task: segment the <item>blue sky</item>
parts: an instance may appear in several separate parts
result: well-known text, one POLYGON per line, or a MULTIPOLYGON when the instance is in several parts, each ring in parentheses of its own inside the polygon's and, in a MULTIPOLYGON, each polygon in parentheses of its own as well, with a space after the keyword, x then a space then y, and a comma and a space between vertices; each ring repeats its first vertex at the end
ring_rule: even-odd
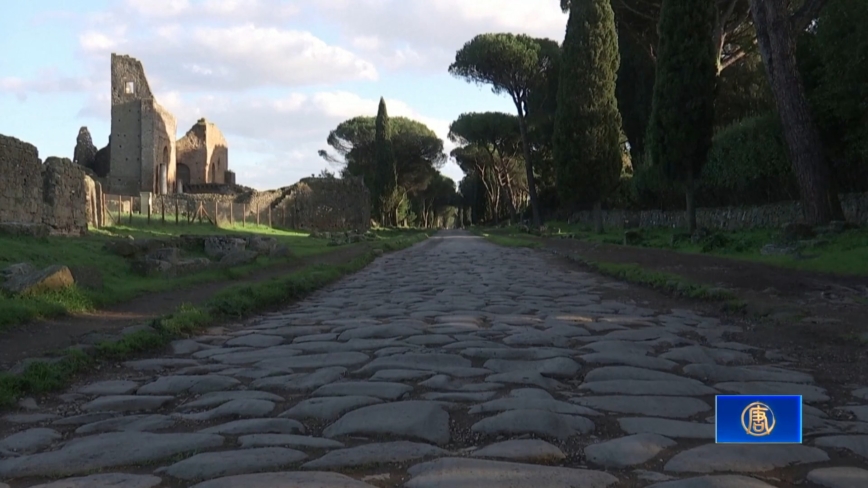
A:
MULTIPOLYGON (((197 119, 204 116, 219 125, 230 145, 230 163, 239 183, 263 190, 287 185, 331 167, 317 155, 317 149, 328 149, 324 139, 339 122, 358 115, 375 115, 379 96, 385 97, 392 116, 407 116, 423 122, 445 139, 449 123, 463 112, 493 110, 514 111, 505 97, 449 76, 446 70, 457 49, 476 34, 487 32, 514 32, 562 40, 566 19, 555 0, 159 0, 32 0, 1 2, 0 15, 0 132, 37 145, 41 156, 71 157, 80 126, 88 127, 98 148, 106 145, 109 132, 109 67, 111 52, 140 58, 159 103, 174 113, 178 122, 177 138, 181 138, 197 119)), ((447 163, 441 172, 458 181, 463 174, 453 163, 447 163)))

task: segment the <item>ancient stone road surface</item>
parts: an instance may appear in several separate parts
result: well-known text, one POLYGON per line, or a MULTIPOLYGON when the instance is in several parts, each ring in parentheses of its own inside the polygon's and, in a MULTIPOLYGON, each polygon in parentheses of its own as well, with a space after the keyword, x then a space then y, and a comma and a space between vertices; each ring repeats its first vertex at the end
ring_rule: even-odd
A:
POLYGON ((605 299, 619 284, 596 276, 558 268, 546 257, 529 250, 499 248, 467 233, 443 232, 422 245, 381 258, 369 268, 283 312, 175 344, 171 355, 132 361, 51 400, 4 418, 10 435, 0 442, 0 479, 15 487, 361 488, 368 487, 451 488, 594 488, 601 487, 746 488, 801 486, 839 488, 868 486, 868 385, 854 385, 836 405, 808 371, 766 359, 766 354, 726 337, 734 328, 687 310, 661 310, 605 299), (801 394, 806 398, 804 445, 730 446, 713 444, 713 396, 719 392, 801 394))

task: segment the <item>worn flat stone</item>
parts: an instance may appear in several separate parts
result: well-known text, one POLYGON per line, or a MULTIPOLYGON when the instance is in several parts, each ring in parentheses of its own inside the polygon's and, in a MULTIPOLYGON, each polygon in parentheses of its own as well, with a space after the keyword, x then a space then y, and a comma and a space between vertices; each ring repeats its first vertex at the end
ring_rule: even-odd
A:
POLYGON ((727 366, 712 364, 689 364, 683 368, 684 374, 702 380, 706 380, 714 382, 738 382, 761 381, 811 384, 815 381, 812 376, 805 373, 768 366, 727 366))
POLYGON ((658 455, 661 451, 675 446, 676 442, 669 438, 661 435, 650 433, 641 433, 586 446, 584 450, 585 458, 592 463, 607 467, 622 468, 643 464, 658 455))
POLYGON ((560 378, 570 378, 575 376, 581 368, 581 365, 571 359, 563 357, 557 357, 543 360, 533 361, 506 360, 500 359, 490 359, 485 362, 483 367, 497 373, 504 373, 520 371, 533 371, 545 376, 560 378))
POLYGON ((370 381, 384 381, 388 382, 395 381, 417 380, 429 378, 436 373, 431 371, 413 370, 388 369, 378 371, 370 377, 370 381))
POLYGON ((139 383, 127 380, 108 380, 89 384, 78 389, 77 392, 81 394, 105 396, 110 395, 125 395, 133 393, 139 387, 139 383))
POLYGON ((829 460, 828 455, 820 449, 803 445, 753 445, 731 444, 707 444, 678 453, 665 464, 663 471, 683 473, 705 473, 726 472, 743 473, 764 472, 795 465, 823 462, 829 460))
POLYGON ((555 390, 564 388, 564 385, 559 381, 546 377, 535 371, 512 371, 512 372, 493 374, 486 377, 485 381, 491 383, 501 383, 537 386, 549 390, 555 390))
POLYGON ((302 401, 281 414, 280 417, 300 419, 312 418, 331 421, 350 411, 367 406, 384 402, 379 398, 367 396, 339 396, 337 397, 326 397, 310 398, 302 401))
MULTIPOLYGON (((151 475, 142 475, 122 473, 105 473, 79 477, 69 478, 31 487, 32 488, 144 488, 153 488, 162 483, 161 478, 151 475)), ((0 487, 5 486, 0 483, 0 487)))
POLYGON ((137 390, 137 394, 142 395, 178 395, 184 393, 195 394, 199 394, 229 389, 240 384, 239 380, 227 376, 215 375, 182 375, 178 376, 163 376, 152 382, 142 386, 137 390))
POLYGON ((412 392, 413 387, 401 383, 387 382, 353 381, 346 381, 324 385, 313 392, 311 396, 322 396, 326 397, 343 396, 367 396, 394 401, 412 392))
POLYGON ((868 435, 836 435, 832 436, 821 437, 815 440, 815 445, 823 447, 829 447, 839 449, 845 449, 868 459, 868 435))
POLYGON ((461 354, 466 357, 485 359, 527 360, 539 360, 557 357, 569 357, 573 355, 574 351, 564 348, 521 348, 499 347, 473 347, 462 350, 461 354))
POLYGON ((715 439, 715 429, 714 424, 682 421, 661 418, 645 417, 623 417, 618 419, 621 429, 628 434, 632 434, 651 433, 679 439, 715 439))
POLYGON ((634 367, 668 371, 676 368, 679 364, 665 359, 648 356, 625 353, 603 352, 601 353, 593 353, 580 356, 583 361, 590 364, 621 365, 634 366, 634 367))
POLYGON ((459 355, 444 353, 407 353, 383 357, 378 357, 357 371, 358 374, 373 373, 385 369, 412 369, 439 372, 445 372, 444 369, 461 368, 468 368, 472 366, 471 361, 459 355))
POLYGON ((569 344, 569 339, 558 334, 547 331, 535 331, 510 335, 503 339, 503 343, 512 346, 540 346, 567 347, 569 344))
POLYGON ((199 433, 206 434, 238 435, 253 434, 304 434, 306 430, 304 426, 299 422, 293 419, 277 418, 263 418, 259 419, 245 419, 237 420, 200 430, 199 433))
POLYGON ((170 346, 174 355, 189 355, 201 350, 210 347, 206 345, 191 339, 180 339, 172 342, 170 346))
POLYGON ((411 476, 410 480, 403 485, 407 488, 575 488, 606 488, 618 482, 616 476, 598 471, 478 459, 454 458, 442 458, 412 466, 408 471, 411 476))
POLYGON ((635 396, 587 396, 585 397, 575 397, 569 400, 591 408, 613 412, 656 416, 671 418, 687 418, 712 409, 706 402, 695 398, 671 396, 643 396, 639 402, 635 396))
POLYGON ((601 394, 648 395, 673 396, 698 396, 718 394, 720 392, 698 381, 686 379, 678 380, 626 380, 596 381, 580 385, 579 389, 601 394))
POLYGON ((496 395, 496 392, 429 392, 422 395, 422 398, 426 400, 465 403, 472 403, 483 402, 489 400, 496 395))
MULTIPOLYGON (((293 344, 285 344, 277 346, 264 348, 241 347, 233 348, 222 348, 227 353, 210 355, 211 360, 226 364, 235 365, 244 365, 257 363, 272 360, 278 361, 302 354, 303 352, 293 344)), ((196 357, 207 351, 201 351, 193 355, 196 357)), ((277 367, 274 369, 285 369, 288 367, 277 367)))
POLYGON ((266 400, 274 402, 283 402, 284 398, 278 395, 272 393, 254 390, 237 390, 233 391, 218 391, 206 393, 194 400, 185 403, 179 406, 176 410, 185 411, 218 406, 232 400, 245 399, 266 400))
POLYGON ((679 362, 698 364, 702 363, 707 364, 732 364, 743 365, 755 362, 754 358, 749 354, 729 349, 721 349, 694 345, 673 349, 659 356, 661 358, 679 362))
POLYGON ((174 426, 176 421, 167 415, 155 414, 140 414, 115 417, 83 425, 77 428, 75 433, 80 435, 119 431, 126 432, 142 432, 166 429, 174 426))
POLYGON ((301 435, 285 434, 252 434, 240 436, 238 440, 241 448, 270 447, 287 447, 307 449, 330 449, 343 448, 344 444, 334 440, 324 438, 301 435))
POLYGON ((497 390, 503 387, 502 384, 489 382, 477 383, 468 382, 463 380, 454 379, 447 375, 436 375, 426 380, 417 384, 427 389, 450 391, 472 392, 489 391, 497 390))
POLYGON ((584 376, 584 383, 603 381, 627 380, 650 381, 677 381, 689 378, 672 373, 628 366, 604 366, 593 369, 584 376))
POLYGON ((453 338, 447 335, 439 334, 427 334, 423 335, 418 335, 404 338, 404 342, 415 345, 424 346, 439 346, 455 342, 453 338))
POLYGON ((256 363, 255 366, 259 368, 281 370, 304 369, 335 367, 347 367, 354 366, 368 362, 370 358, 367 354, 355 351, 349 351, 347 352, 338 352, 318 354, 312 354, 289 357, 282 357, 264 360, 256 363))
POLYGON ((482 448, 472 452, 470 456, 482 458, 490 458, 520 462, 535 462, 542 463, 555 462, 564 460, 566 456, 558 447, 539 439, 515 439, 491 444, 482 448))
POLYGON ((231 339, 224 344, 229 347, 244 346, 258 348, 263 348, 276 346, 281 344, 287 340, 283 337, 274 335, 252 334, 247 334, 231 339))
POLYGON ((368 467, 390 463, 401 463, 431 457, 448 455, 449 452, 432 445, 406 441, 366 444, 356 447, 336 450, 328 453, 317 459, 305 463, 301 468, 312 469, 334 469, 364 466, 368 467))
POLYGON ((62 426, 78 426, 104 420, 115 417, 118 414, 111 412, 93 412, 91 413, 87 413, 61 418, 52 422, 51 425, 62 426))
POLYGON ((739 475, 711 475, 664 482, 658 483, 648 486, 648 488, 775 488, 774 486, 755 478, 739 475))
POLYGON ((123 363, 125 367, 139 371, 158 371, 176 368, 197 366, 202 365, 197 361, 192 359, 174 358, 151 358, 131 361, 127 361, 123 363))
POLYGON ((62 438, 62 435, 54 429, 46 428, 32 428, 12 434, 0 440, 0 452, 4 451, 10 451, 19 454, 27 454, 41 450, 62 438))
POLYGON ((192 486, 191 488, 324 488, 377 488, 374 486, 341 474, 328 472, 271 472, 269 473, 261 473, 231 476, 206 481, 192 486))
MULTIPOLYGON (((518 395, 493 400, 470 408, 468 414, 493 413, 512 410, 542 410, 559 414, 590 416, 596 416, 601 414, 589 408, 549 398, 541 397, 535 394, 534 396, 519 393, 518 395)), ((526 391, 530 389, 520 389, 526 391)))
POLYGON ((351 435, 389 435, 411 439, 416 439, 438 444, 447 444, 451 437, 449 427, 449 416, 439 403, 426 401, 403 401, 373 405, 354 410, 346 414, 324 430, 323 435, 330 438, 351 435))
POLYGON ((503 435, 517 435, 532 434, 544 437, 564 440, 575 435, 588 433, 594 430, 595 426, 591 420, 578 416, 558 414, 543 410, 509 410, 478 421, 471 428, 472 432, 494 436, 503 435))
POLYGON ((81 406, 81 410, 87 412, 99 412, 103 411, 120 412, 149 411, 156 410, 175 400, 174 396, 122 395, 107 396, 99 397, 81 406))
POLYGON ((806 479, 811 482, 826 488, 863 488, 868 486, 868 470, 855 467, 832 467, 828 468, 818 468, 809 472, 806 479))
POLYGON ((268 388, 296 392, 311 391, 323 386, 339 380, 344 377, 347 371, 346 367, 336 366, 322 368, 308 374, 295 374, 284 376, 277 376, 264 378, 253 382, 250 387, 257 388, 268 388))
POLYGON ((819 403, 829 401, 829 397, 824 389, 813 385, 794 383, 763 381, 756 382, 726 382, 714 384, 714 387, 722 391, 733 394, 750 395, 802 395, 804 402, 819 403))
POLYGON ((263 447, 248 449, 201 453, 164 468, 156 469, 155 474, 163 474, 176 478, 189 481, 210 479, 227 476, 263 471, 281 467, 301 461, 307 458, 306 454, 300 451, 281 447, 263 447))
POLYGON ((160 434, 140 432, 115 432, 79 438, 69 441, 59 450, 0 460, 0 478, 13 478, 35 476, 52 477, 76 475, 114 467, 149 463, 172 457, 180 453, 220 447, 224 441, 222 436, 197 433, 180 433, 160 434))
POLYGON ((600 340, 581 346, 579 350, 588 350, 600 353, 633 354, 640 355, 647 355, 652 351, 653 347, 649 344, 643 342, 639 342, 616 340, 600 340))
POLYGON ((251 418, 264 416, 273 411, 276 406, 274 402, 268 400, 250 399, 235 399, 222 404, 212 409, 197 413, 188 413, 190 414, 178 413, 172 415, 185 420, 198 421, 206 421, 229 417, 251 418))

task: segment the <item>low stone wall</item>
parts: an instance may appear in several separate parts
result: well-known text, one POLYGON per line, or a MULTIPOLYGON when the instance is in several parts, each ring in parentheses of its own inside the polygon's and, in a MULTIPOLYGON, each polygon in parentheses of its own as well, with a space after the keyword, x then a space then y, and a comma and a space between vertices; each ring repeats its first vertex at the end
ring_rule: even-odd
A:
POLYGON ((82 235, 87 233, 88 225, 101 226, 101 214, 96 210, 100 207, 102 197, 101 186, 89 176, 84 168, 65 158, 49 157, 44 164, 39 160, 37 147, 17 139, 0 135, 0 189, 0 224, 7 229, 14 229, 16 233, 36 235, 82 235))
MULTIPOLYGON (((711 229, 732 230, 780 227, 788 223, 803 221, 803 216, 800 202, 779 202, 779 203, 750 207, 697 208, 697 225, 711 229)), ((640 227, 675 228, 686 227, 684 210, 672 211, 648 210, 644 211, 617 210, 603 210, 604 227, 640 227)), ((844 194, 840 196, 841 202, 847 221, 861 225, 868 224, 868 194, 844 194)), ((581 211, 573 214, 570 219, 571 223, 593 224, 593 215, 591 211, 581 211)))
POLYGON ((369 192, 360 178, 337 179, 333 178, 305 178, 288 189, 276 207, 285 211, 281 213, 289 215, 290 227, 299 229, 327 231, 352 229, 358 232, 364 232, 370 228, 370 201, 369 192))

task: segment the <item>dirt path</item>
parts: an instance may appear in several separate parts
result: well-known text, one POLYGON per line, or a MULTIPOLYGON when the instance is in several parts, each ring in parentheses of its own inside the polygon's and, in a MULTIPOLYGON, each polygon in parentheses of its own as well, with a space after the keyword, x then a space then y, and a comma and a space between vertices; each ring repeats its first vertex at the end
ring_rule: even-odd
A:
POLYGON ((181 305, 187 303, 196 305, 203 303, 215 294, 229 287, 266 281, 311 265, 322 264, 337 264, 350 261, 370 249, 365 243, 341 248, 333 251, 285 263, 259 270, 242 279, 206 283, 187 288, 142 295, 130 301, 117 304, 102 310, 25 324, 0 333, 0 370, 6 369, 24 358, 35 357, 76 344, 81 337, 88 334, 110 334, 131 326, 139 325, 171 312, 181 305))

